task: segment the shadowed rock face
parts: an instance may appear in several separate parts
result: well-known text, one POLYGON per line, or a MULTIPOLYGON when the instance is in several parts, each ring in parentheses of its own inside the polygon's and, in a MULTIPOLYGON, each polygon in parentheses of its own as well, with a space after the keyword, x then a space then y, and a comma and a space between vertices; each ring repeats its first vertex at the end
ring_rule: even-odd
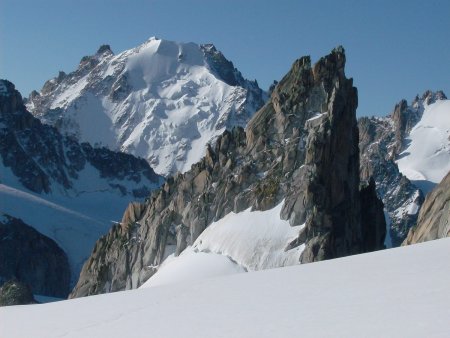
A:
POLYGON ((3 284, 0 288, 0 306, 23 305, 33 304, 37 303, 33 296, 31 289, 25 284, 19 281, 14 279, 7 282, 3 284))
POLYGON ((1 240, 0 251, 0 282, 12 279, 28 284, 34 294, 65 298, 69 294, 70 272, 69 264, 66 255, 63 251, 54 241, 38 232, 23 222, 19 219, 4 214, 0 214, 0 236, 1 240))
POLYGON ((296 61, 289 72, 275 87, 268 103, 255 114, 246 129, 235 128, 221 135, 214 146, 209 145, 205 157, 187 172, 168 179, 164 186, 153 194, 145 204, 130 204, 121 223, 113 227, 108 234, 98 241, 91 256, 86 263, 71 297, 77 297, 138 287, 155 272, 153 267, 160 264, 171 248, 178 254, 188 245, 192 244, 208 225, 233 211, 237 213, 250 207, 254 210, 268 210, 285 200, 280 217, 288 220, 292 226, 306 224, 298 238, 288 245, 287 249, 305 244, 306 248, 300 259, 303 263, 343 256, 381 248, 384 238, 385 219, 379 216, 383 206, 376 196, 372 185, 363 191, 359 190, 359 165, 358 132, 355 114, 357 103, 357 91, 344 73, 345 59, 343 48, 339 47, 312 66, 308 56, 296 61), (372 208, 370 222, 361 216, 361 209, 368 207, 372 208))
POLYGON ((440 183, 426 197, 419 214, 417 225, 410 229, 407 237, 403 243, 403 245, 408 245, 446 237, 450 237, 450 174, 449 172, 440 183))

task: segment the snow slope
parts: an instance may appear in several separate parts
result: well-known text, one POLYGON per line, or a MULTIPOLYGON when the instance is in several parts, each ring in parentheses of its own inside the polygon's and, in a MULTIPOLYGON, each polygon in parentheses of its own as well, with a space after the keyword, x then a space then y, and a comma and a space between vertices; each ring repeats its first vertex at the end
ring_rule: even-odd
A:
POLYGON ((253 271, 300 264, 300 256, 304 248, 304 244, 292 249, 286 250, 290 242, 297 238, 303 226, 290 226, 289 221, 280 219, 280 214, 284 201, 272 209, 265 211, 252 211, 248 209, 237 214, 232 212, 218 221, 214 222, 204 230, 191 247, 188 247, 179 257, 169 256, 158 269, 158 271, 141 287, 149 287, 157 285, 176 283, 180 281, 201 279, 216 276, 247 271, 253 271))
POLYGON ((80 140, 107 146, 113 150, 121 150, 147 159, 157 173, 165 175, 186 171, 204 155, 206 144, 222 133, 225 128, 237 125, 244 126, 253 114, 263 103, 264 95, 255 82, 245 80, 213 45, 199 45, 192 43, 179 43, 155 38, 151 38, 142 45, 114 56, 109 48, 102 48, 93 56, 83 58, 78 69, 68 75, 61 73, 58 77, 47 82, 39 95, 31 95, 27 108, 43 121, 56 126, 64 133, 77 136, 80 140), (230 81, 225 80, 219 75, 222 71, 231 76, 230 81))
POLYGON ((246 270, 234 262, 229 257, 219 254, 207 252, 200 252, 188 247, 178 256, 171 255, 164 261, 156 274, 154 275, 145 283, 140 287, 144 288, 168 284, 174 284, 189 281, 202 280, 202 279, 232 274, 246 272, 246 270))
POLYGON ((447 337, 450 329, 450 291, 448 287, 450 279, 450 239, 442 239, 421 244, 310 264, 216 278, 167 286, 162 286, 89 297, 47 304, 0 308, 0 336, 9 338, 30 337, 154 337, 298 337, 447 337))
POLYGON ((406 139, 408 145, 405 150, 401 153, 397 162, 400 171, 412 181, 427 192, 435 185, 440 182, 443 178, 450 170, 450 100, 439 100, 429 105, 425 105, 423 115, 421 119, 411 131, 409 135, 406 139))

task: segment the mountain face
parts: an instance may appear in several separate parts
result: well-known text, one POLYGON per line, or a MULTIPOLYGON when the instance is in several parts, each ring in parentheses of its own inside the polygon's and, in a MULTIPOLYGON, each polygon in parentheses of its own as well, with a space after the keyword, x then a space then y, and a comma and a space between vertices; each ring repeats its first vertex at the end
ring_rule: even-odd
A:
POLYGON ((54 240, 67 254, 71 271, 72 286, 95 241, 109 229, 111 222, 119 218, 123 209, 131 200, 143 198, 162 183, 162 178, 154 173, 146 161, 126 154, 114 152, 104 148, 95 148, 87 143, 78 143, 74 138, 63 136, 53 127, 43 124, 25 109, 20 95, 9 81, 0 79, 0 211, 20 219, 44 235, 54 240))
POLYGON ((355 113, 357 105, 357 91, 344 73, 345 57, 344 50, 340 47, 311 67, 310 57, 304 57, 296 61, 289 72, 275 87, 268 102, 253 117, 245 130, 237 127, 223 133, 214 145, 208 145, 205 156, 188 171, 168 179, 161 189, 154 192, 145 204, 131 203, 120 222, 98 241, 90 257, 85 264, 71 298, 138 287, 156 272, 165 258, 172 254, 171 259, 175 260, 189 254, 196 265, 203 256, 235 270, 247 271, 323 260, 383 248, 385 230, 382 203, 376 198, 374 182, 360 189, 358 135, 355 113))
POLYGON ((263 105, 266 96, 255 82, 245 80, 229 61, 211 44, 178 43, 150 37, 147 42, 133 49, 114 55, 108 45, 101 46, 95 55, 83 57, 77 70, 68 74, 61 71, 57 77, 46 82, 40 93, 34 92, 29 96, 27 108, 45 123, 53 125, 64 134, 95 145, 102 145, 114 150, 119 150, 147 159, 156 172, 163 175, 173 174, 177 171, 185 172, 205 154, 206 144, 233 126, 245 126, 255 111, 263 105))
POLYGON ((403 245, 408 245, 441 238, 450 237, 450 171, 444 178, 427 196, 423 204, 418 217, 417 225, 411 228, 406 239, 403 243, 403 245))
POLYGON ((54 241, 38 232, 18 219, 5 214, 0 214, 0 236, 1 240, 0 253, 0 285, 7 281, 14 279, 31 286, 31 290, 34 294, 64 298, 68 295, 70 288, 70 269, 66 254, 54 241))
MULTIPOLYGON (((406 99, 397 104, 392 114, 386 117, 363 117, 358 120, 361 158, 360 167, 361 181, 368 181, 371 177, 375 178, 377 194, 383 200, 388 224, 388 235, 385 243, 388 247, 400 245, 406 237, 410 228, 416 224, 419 210, 426 194, 434 183, 426 180, 421 176, 422 180, 417 180, 418 171, 426 173, 422 167, 430 166, 430 163, 436 163, 438 170, 437 176, 444 176, 450 161, 449 153, 450 143, 444 130, 439 130, 436 125, 440 123, 441 129, 450 128, 450 122, 442 108, 435 114, 436 107, 445 107, 448 101, 442 92, 434 92, 427 91, 421 97, 417 96, 409 106, 406 99), (426 150, 418 149, 412 149, 411 137, 424 130, 433 134, 418 141, 425 145, 426 150), (407 168, 412 166, 421 168, 415 170, 407 168), (438 164, 436 158, 442 158, 438 164)), ((450 106, 447 110, 447 114, 450 118, 450 106)))

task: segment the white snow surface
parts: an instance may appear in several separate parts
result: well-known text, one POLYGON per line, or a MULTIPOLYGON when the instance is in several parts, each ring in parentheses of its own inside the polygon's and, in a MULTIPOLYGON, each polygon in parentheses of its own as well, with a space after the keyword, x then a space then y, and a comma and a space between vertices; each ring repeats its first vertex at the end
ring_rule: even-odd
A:
MULTIPOLYGON (((121 150, 147 159, 156 172, 163 175, 173 174, 177 171, 185 172, 205 154, 206 144, 212 141, 225 130, 226 125, 239 125, 244 126, 256 109, 256 104, 247 99, 248 88, 229 85, 217 77, 207 64, 205 57, 199 45, 192 43, 179 43, 150 37, 144 44, 116 55, 108 54, 97 56, 99 64, 85 75, 60 82, 47 98, 47 109, 62 109, 62 113, 37 114, 44 122, 52 124, 58 123, 60 129, 63 133, 75 135, 83 141, 106 146, 113 150, 121 150)), ((29 102, 27 107, 30 111, 35 112, 34 102, 29 102)))
POLYGON ((225 275, 246 272, 246 270, 238 265, 229 258, 220 254, 193 251, 192 247, 187 247, 177 258, 173 255, 169 256, 163 263, 156 274, 154 275, 145 283, 140 287, 144 288, 167 284, 172 284, 183 283, 187 281, 193 281, 225 275))
POLYGON ((141 287, 148 287, 157 285, 178 283, 188 280, 194 280, 221 275, 300 264, 300 256, 304 248, 304 244, 290 250, 286 250, 289 243, 298 237, 299 232, 304 225, 291 227, 288 221, 280 220, 280 214, 283 204, 282 202, 272 209, 265 211, 252 211, 248 209, 237 214, 232 212, 220 220, 213 223, 205 229, 192 246, 187 248, 179 257, 172 255, 159 267, 157 272, 141 287))
POLYGON ((11 338, 94 337, 98 338, 147 337, 243 337, 247 338, 284 337, 448 337, 450 312, 450 238, 415 245, 316 263, 221 277, 206 280, 127 291, 39 305, 14 306, 0 308, 0 336, 11 338))
MULTIPOLYGON (((443 178, 450 170, 450 100, 438 100, 434 103, 429 105, 424 105, 424 112, 422 118, 411 131, 406 140, 409 144, 407 148, 400 154, 397 163, 400 171, 413 182, 418 182, 420 187, 427 186, 419 182, 430 182, 432 186, 440 182, 443 178)), ((426 192, 430 188, 425 188, 426 192)))
POLYGON ((300 256, 305 246, 302 245, 290 250, 286 250, 290 242, 297 238, 300 230, 305 226, 303 225, 292 227, 287 220, 280 220, 280 214, 284 201, 272 209, 265 211, 252 211, 248 209, 237 214, 232 212, 227 215, 223 218, 207 227, 197 239, 193 245, 194 249, 199 251, 208 252, 224 255, 231 258, 235 262, 246 269, 252 271, 298 264, 300 256))

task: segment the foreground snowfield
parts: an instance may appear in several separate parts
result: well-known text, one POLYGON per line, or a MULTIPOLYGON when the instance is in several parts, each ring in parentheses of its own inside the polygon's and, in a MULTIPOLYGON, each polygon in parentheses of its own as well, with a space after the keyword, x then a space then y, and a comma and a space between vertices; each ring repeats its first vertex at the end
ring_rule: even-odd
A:
POLYGON ((448 337, 450 330, 450 238, 416 245, 317 263, 249 273, 245 273, 193 282, 148 288, 40 305, 0 308, 0 337, 122 337, 312 337, 448 337))

